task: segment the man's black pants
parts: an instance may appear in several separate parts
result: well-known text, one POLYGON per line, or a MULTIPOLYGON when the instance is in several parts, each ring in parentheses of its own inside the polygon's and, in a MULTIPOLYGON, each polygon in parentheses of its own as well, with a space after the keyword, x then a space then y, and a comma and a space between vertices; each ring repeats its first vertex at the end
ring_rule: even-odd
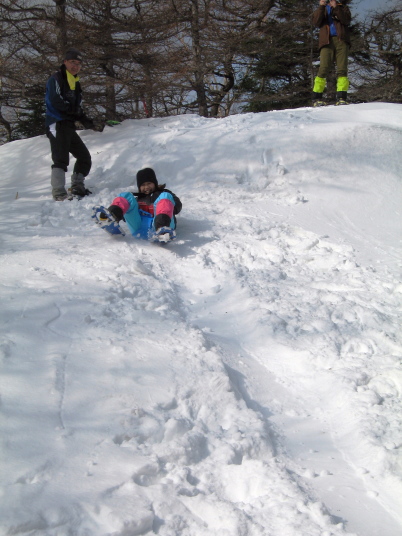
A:
POLYGON ((52 168, 61 168, 66 172, 69 164, 70 154, 77 159, 74 167, 74 173, 81 174, 85 177, 88 175, 92 165, 91 156, 86 146, 77 133, 73 121, 60 121, 45 130, 50 141, 52 158, 53 162, 52 168))

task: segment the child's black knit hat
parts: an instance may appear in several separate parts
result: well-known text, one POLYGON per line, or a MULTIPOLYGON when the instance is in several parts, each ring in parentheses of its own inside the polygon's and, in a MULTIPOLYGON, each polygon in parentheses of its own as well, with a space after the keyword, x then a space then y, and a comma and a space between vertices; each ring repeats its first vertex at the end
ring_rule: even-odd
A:
POLYGON ((158 182, 154 170, 151 168, 145 168, 137 172, 137 183, 138 189, 139 189, 141 185, 147 182, 150 182, 155 184, 155 186, 158 186, 158 182))

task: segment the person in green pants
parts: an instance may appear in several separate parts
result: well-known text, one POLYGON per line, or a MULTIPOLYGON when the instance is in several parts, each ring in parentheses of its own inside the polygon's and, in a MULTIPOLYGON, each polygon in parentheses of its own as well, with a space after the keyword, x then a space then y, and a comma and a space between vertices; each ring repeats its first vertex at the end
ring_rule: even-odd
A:
POLYGON ((321 106, 326 104, 323 98, 323 93, 325 89, 327 76, 334 62, 336 63, 337 73, 337 82, 336 105, 347 104, 347 92, 349 87, 348 70, 348 56, 350 45, 350 34, 349 27, 351 20, 351 13, 348 7, 338 0, 320 0, 319 7, 313 12, 313 26, 320 28, 319 37, 320 63, 319 69, 314 81, 314 85, 312 94, 313 106, 321 106))

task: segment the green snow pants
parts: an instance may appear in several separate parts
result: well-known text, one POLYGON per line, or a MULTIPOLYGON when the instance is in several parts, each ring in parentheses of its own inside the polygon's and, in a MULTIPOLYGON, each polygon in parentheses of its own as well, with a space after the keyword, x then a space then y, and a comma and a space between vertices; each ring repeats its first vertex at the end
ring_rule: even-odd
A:
POLYGON ((349 87, 349 81, 347 77, 349 45, 336 37, 330 37, 330 41, 328 45, 323 46, 320 51, 320 65, 315 82, 313 91, 319 93, 323 92, 325 85, 325 81, 331 69, 334 62, 336 62, 337 74, 337 91, 347 91, 349 87))

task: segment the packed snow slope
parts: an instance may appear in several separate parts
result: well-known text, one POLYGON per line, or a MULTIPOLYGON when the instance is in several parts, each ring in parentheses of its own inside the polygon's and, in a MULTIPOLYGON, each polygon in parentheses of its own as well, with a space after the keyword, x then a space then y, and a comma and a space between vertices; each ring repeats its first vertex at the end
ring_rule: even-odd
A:
POLYGON ((401 298, 402 232, 402 105, 363 104, 337 108, 303 109, 233 116, 216 120, 191 115, 127 122, 98 134, 88 130, 81 134, 93 155, 93 167, 86 183, 94 194, 80 201, 56 203, 51 199, 49 179, 51 162, 48 140, 43 137, 13 142, 0 148, 1 211, 1 465, 0 536, 131 536, 157 534, 161 536, 396 536, 402 535, 402 361, 401 298), (158 178, 181 198, 184 208, 178 219, 178 240, 166 246, 105 234, 91 219, 91 208, 99 203, 108 206, 116 193, 135 189, 135 173, 146 165, 155 168, 158 178))

